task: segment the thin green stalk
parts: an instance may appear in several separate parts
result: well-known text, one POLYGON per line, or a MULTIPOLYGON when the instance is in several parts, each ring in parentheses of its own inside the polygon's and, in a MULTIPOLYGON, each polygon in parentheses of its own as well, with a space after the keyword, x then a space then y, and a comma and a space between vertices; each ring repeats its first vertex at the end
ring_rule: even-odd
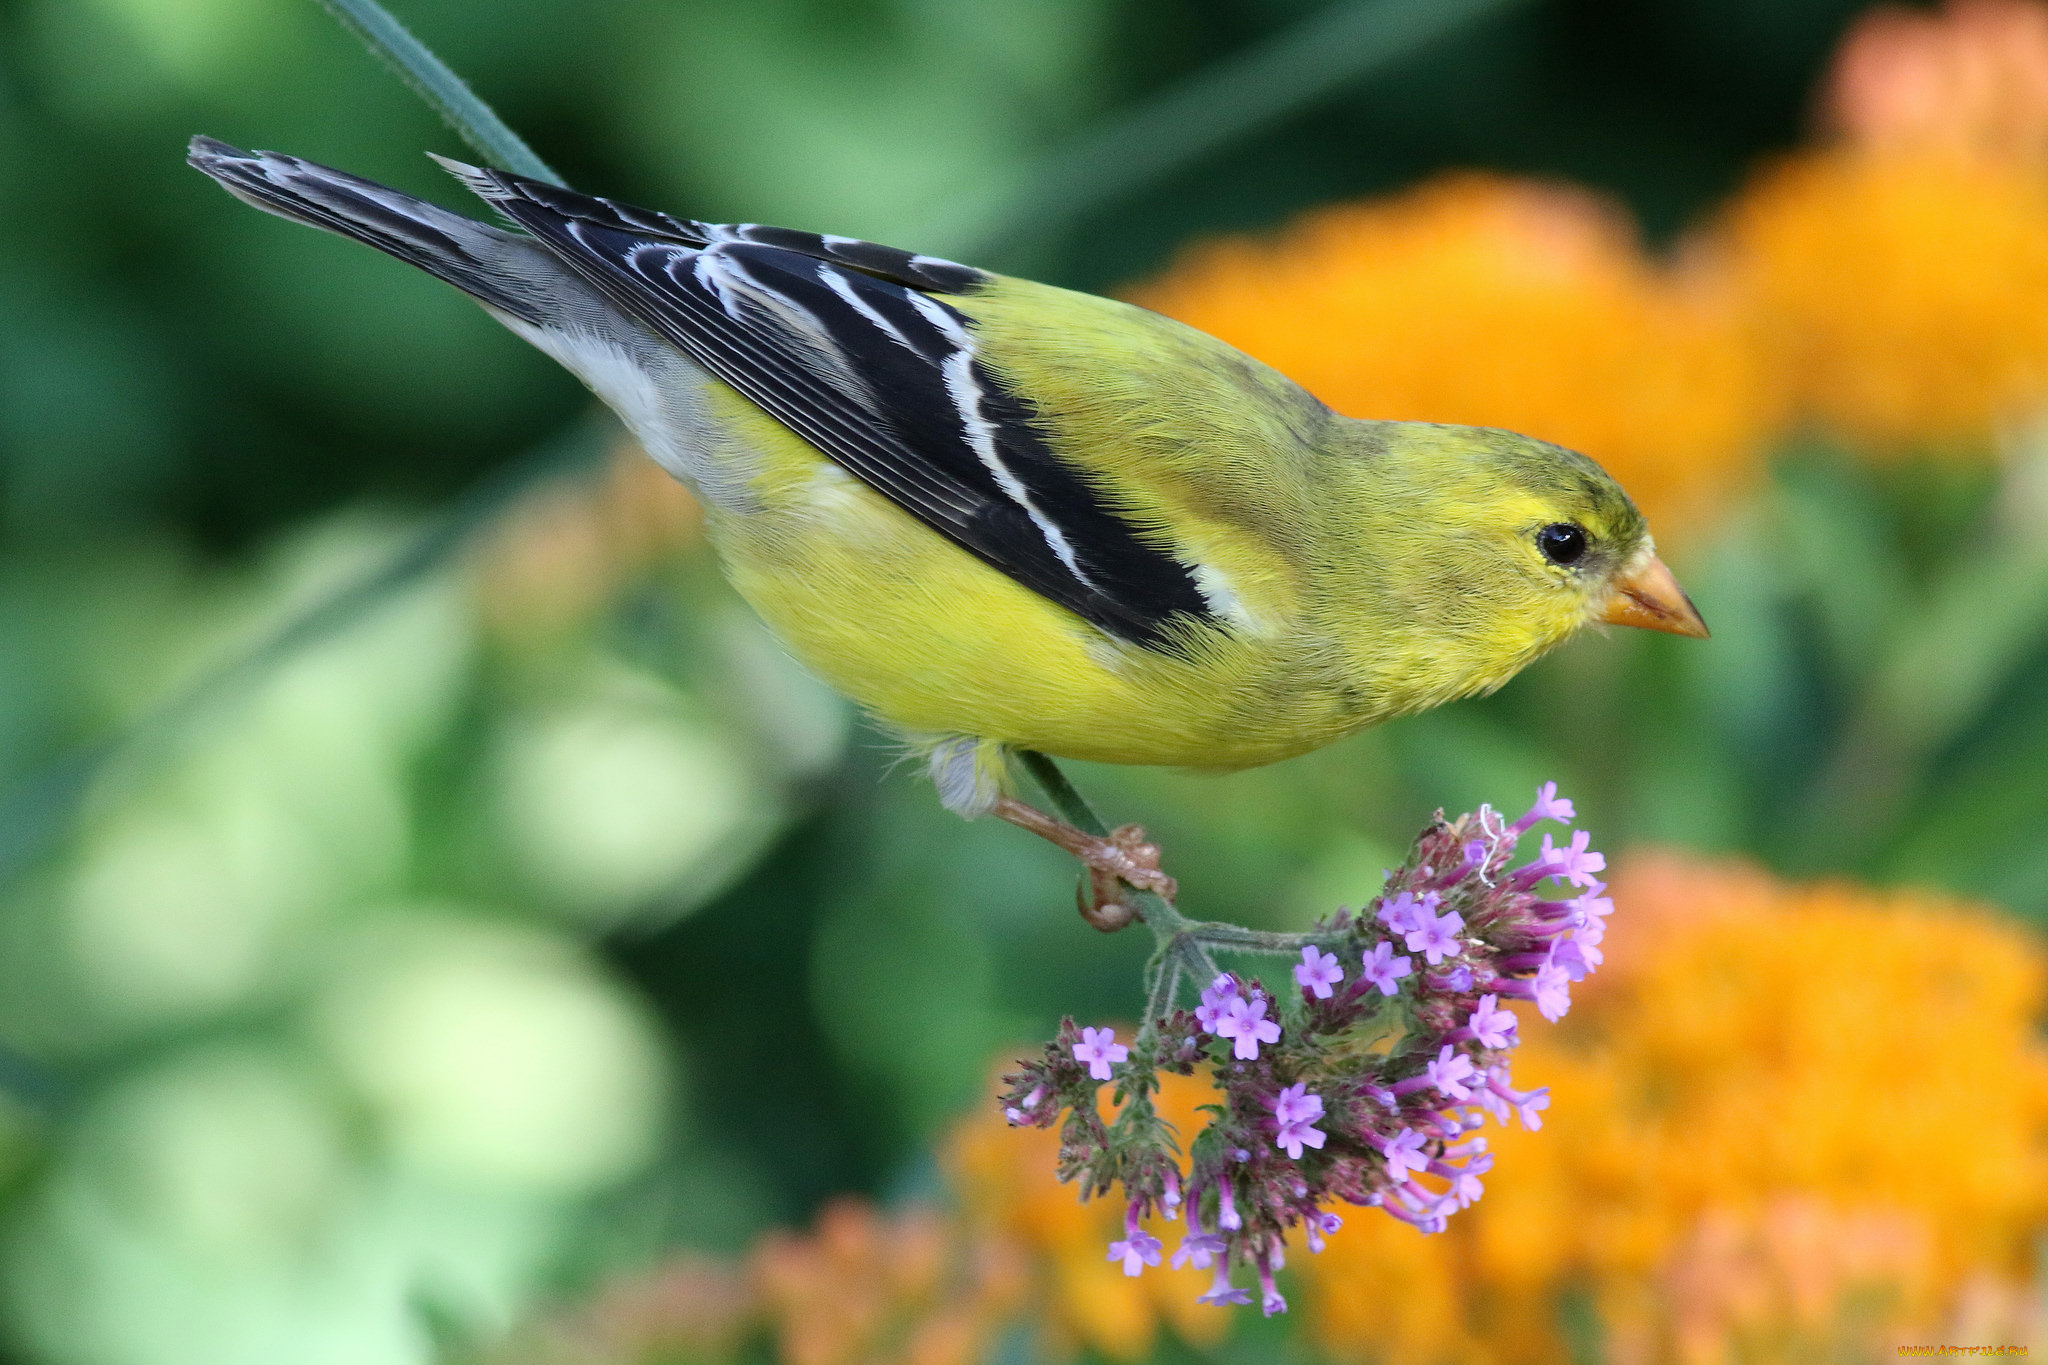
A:
MULTIPOLYGON (((1223 922, 1190 920, 1175 907, 1150 892, 1128 889, 1140 917, 1153 932, 1156 946, 1148 980, 1152 983, 1145 1020, 1148 1027, 1170 1009, 1183 972, 1205 983, 1221 971, 1210 950, 1215 947, 1250 954, 1292 956, 1319 939, 1315 934, 1265 932, 1223 922)), ((1019 750, 1016 755, 1064 820, 1099 838, 1107 833, 1102 821, 1050 757, 1037 751, 1019 750)))
POLYGON ((1155 954, 1156 968, 1141 1023, 1141 1034, 1147 1029, 1156 1029, 1157 1022, 1173 1010, 1184 966, 1178 954, 1155 954))
MULTIPOLYGON (((1220 970, 1205 945, 1207 930, 1235 930, 1235 926, 1206 924, 1187 919, 1172 905, 1150 891, 1127 887, 1128 896, 1141 918, 1155 935, 1155 979, 1164 986, 1163 1005, 1169 1011, 1182 969, 1204 981, 1213 979, 1220 970)), ((1036 781, 1063 820, 1098 838, 1107 837, 1107 826, 1049 756, 1033 750, 1017 750, 1017 758, 1036 781)), ((1159 1013, 1148 1006, 1148 1025, 1159 1013)), ((1256 931, 1235 931, 1250 935, 1256 931)))
POLYGON ((1255 930, 1223 922, 1200 922, 1191 925, 1190 930, 1200 942, 1212 947, 1257 954, 1295 955, 1299 953, 1302 947, 1320 941, 1317 935, 1301 933, 1284 933, 1255 930))
POLYGON ((375 0, 319 0, 333 17, 391 66, 409 88, 422 98, 471 148, 497 168, 561 186, 565 183, 466 83, 375 0))
POLYGON ((1108 838, 1109 829, 1049 756, 1034 750, 1017 750, 1020 762, 1042 789, 1057 812, 1067 823, 1097 838, 1108 838))
POLYGON ((1360 0, 1331 6, 1115 114, 1093 130, 1040 159, 1009 192, 968 222, 937 233, 939 245, 962 256, 986 259, 1011 257, 1103 207, 1200 163, 1472 23, 1529 2, 1525 0, 1360 0))

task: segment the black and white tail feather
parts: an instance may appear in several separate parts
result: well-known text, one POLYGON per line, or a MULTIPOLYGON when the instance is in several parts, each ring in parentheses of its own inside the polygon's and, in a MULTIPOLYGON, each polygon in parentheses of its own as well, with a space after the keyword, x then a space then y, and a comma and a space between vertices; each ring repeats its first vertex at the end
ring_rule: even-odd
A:
POLYGON ((347 236, 398 257, 468 292, 508 326, 565 364, 616 410, 659 461, 715 500, 741 497, 728 472, 708 467, 704 407, 695 397, 706 373, 730 385, 882 495, 1022 584, 1123 641, 1171 653, 1182 646, 1187 626, 1216 620, 1187 565, 1144 537, 1085 478, 1053 452, 1034 408, 983 360, 971 318, 946 297, 970 295, 992 279, 974 268, 853 239, 754 225, 718 225, 680 219, 493 170, 441 163, 523 232, 507 232, 314 162, 195 138, 188 160, 240 198, 267 211, 347 236))

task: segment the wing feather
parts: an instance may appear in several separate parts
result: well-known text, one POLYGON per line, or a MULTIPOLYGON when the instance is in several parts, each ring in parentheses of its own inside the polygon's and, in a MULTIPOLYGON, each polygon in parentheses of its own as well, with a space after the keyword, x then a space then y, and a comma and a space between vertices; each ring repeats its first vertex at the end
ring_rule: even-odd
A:
POLYGON ((1184 638, 1176 623, 1215 619, 1188 566, 1142 536, 1086 478, 1053 453, 1033 404, 1007 387, 983 361, 970 317, 946 299, 981 287, 990 278, 971 268, 866 242, 754 225, 715 225, 683 220, 497 172, 450 168, 628 315, 648 326, 883 495, 1017 581, 1121 639, 1170 652, 1184 638))

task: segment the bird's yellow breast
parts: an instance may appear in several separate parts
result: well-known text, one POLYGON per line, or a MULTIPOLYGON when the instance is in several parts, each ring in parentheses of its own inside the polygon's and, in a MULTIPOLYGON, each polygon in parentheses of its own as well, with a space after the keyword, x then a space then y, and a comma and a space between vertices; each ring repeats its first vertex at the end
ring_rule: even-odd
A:
POLYGON ((967 553, 860 482, 737 394, 725 389, 713 396, 718 418, 757 455, 753 508, 712 512, 710 530, 734 585, 809 668, 890 724, 913 736, 968 735, 1073 758, 1108 762, 1230 769, 1269 763, 1317 747, 1377 717, 1361 714, 1362 701, 1297 634, 1261 641, 1208 630, 1191 639, 1185 656, 1119 642, 967 553))

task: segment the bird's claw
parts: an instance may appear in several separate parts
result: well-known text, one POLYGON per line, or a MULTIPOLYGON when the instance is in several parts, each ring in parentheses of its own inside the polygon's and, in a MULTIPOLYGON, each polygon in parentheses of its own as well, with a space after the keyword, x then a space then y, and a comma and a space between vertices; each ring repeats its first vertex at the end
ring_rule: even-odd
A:
POLYGON ((1080 915, 1090 926, 1104 933, 1113 933, 1127 927, 1137 919, 1136 907, 1118 898, 1122 888, 1121 883, 1112 875, 1090 870, 1077 882, 1076 901, 1080 915))
POLYGON ((1099 930, 1112 933, 1127 926, 1139 916, 1136 908, 1121 898, 1125 886, 1154 893, 1170 903, 1177 898, 1177 881, 1160 870, 1161 849, 1147 840, 1143 828, 1135 824, 1118 827, 1107 838, 1095 840, 1079 854, 1089 872, 1077 892, 1077 902, 1083 919, 1099 930))

